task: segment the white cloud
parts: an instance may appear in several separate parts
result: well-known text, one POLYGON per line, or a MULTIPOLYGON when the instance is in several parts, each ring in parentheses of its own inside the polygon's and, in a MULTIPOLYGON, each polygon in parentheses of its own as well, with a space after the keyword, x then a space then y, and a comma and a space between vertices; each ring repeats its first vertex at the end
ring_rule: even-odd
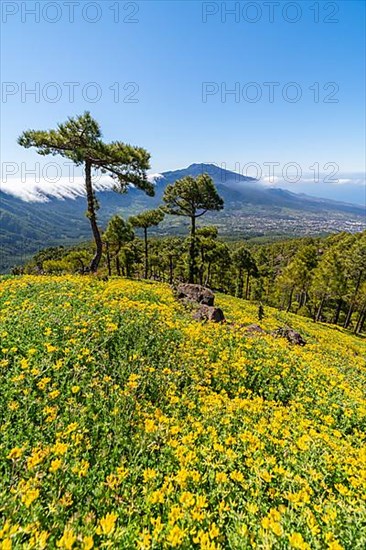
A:
MULTIPOLYGON (((7 178, 7 181, 2 181, 0 185, 0 189, 4 192, 12 195, 28 202, 46 202, 53 198, 63 199, 70 198, 74 198, 85 195, 84 185, 84 179, 82 176, 74 177, 72 181, 67 177, 61 177, 54 181, 49 180, 31 181, 22 182, 14 178, 7 178)), ((99 177, 94 183, 94 188, 98 191, 100 191, 112 188, 114 183, 112 179, 107 177, 99 177)))
POLYGON ((265 184, 274 185, 281 181, 281 178, 277 176, 266 176, 260 179, 262 180, 259 180, 265 183, 265 184))
POLYGON ((165 177, 161 174, 159 173, 155 173, 153 174, 149 174, 147 179, 152 183, 154 183, 159 179, 164 178, 165 177))
MULTIPOLYGON (((28 178, 26 182, 22 182, 15 178, 8 178, 0 183, 0 190, 23 200, 27 202, 48 202, 51 198, 66 199, 70 198, 74 199, 85 194, 85 185, 83 176, 76 176, 71 180, 67 177, 62 177, 58 178, 54 181, 42 179, 39 182, 33 181, 28 178)), ((111 190, 115 184, 114 180, 110 177, 105 175, 93 178, 93 186, 96 191, 100 191, 111 190)), ((148 175, 148 180, 153 183, 163 176, 157 173, 148 175)))

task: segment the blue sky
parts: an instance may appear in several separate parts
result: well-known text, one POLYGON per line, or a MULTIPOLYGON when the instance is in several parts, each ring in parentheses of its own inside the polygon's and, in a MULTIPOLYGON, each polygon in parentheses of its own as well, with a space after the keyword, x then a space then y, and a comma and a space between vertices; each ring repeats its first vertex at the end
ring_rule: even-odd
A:
POLYGON ((105 0, 101 2, 74 2, 74 21, 70 21, 70 6, 63 2, 7 2, 2 2, 2 162, 24 162, 31 167, 36 161, 47 162, 16 145, 16 137, 26 128, 47 129, 69 116, 88 110, 100 121, 106 140, 118 139, 146 147, 152 155, 152 171, 157 172, 186 166, 194 162, 224 163, 228 169, 241 169, 248 163, 279 163, 278 172, 289 162, 297 162, 306 173, 317 162, 321 170, 326 163, 336 163, 341 173, 365 172, 365 76, 365 33, 364 29, 365 3, 361 1, 318 2, 306 1, 272 3, 273 19, 265 2, 236 2, 161 1, 121 2, 105 0), (39 97, 24 95, 26 90, 38 87, 39 97), (269 101, 269 82, 275 82, 273 102, 269 101), (76 83, 74 101, 70 101, 70 82, 76 83), (39 23, 27 10, 39 9, 39 23), (298 102, 285 100, 286 92, 290 100, 300 93, 302 98, 298 102), (97 92, 101 96, 97 102, 89 102, 97 92), (261 94, 261 99, 253 103, 254 94, 261 94), (236 94, 225 94, 225 90, 236 89, 236 94), (114 96, 118 87, 120 91, 119 100, 114 96), (227 12, 238 8, 234 15, 227 12), (59 100, 51 101, 58 94, 59 100))

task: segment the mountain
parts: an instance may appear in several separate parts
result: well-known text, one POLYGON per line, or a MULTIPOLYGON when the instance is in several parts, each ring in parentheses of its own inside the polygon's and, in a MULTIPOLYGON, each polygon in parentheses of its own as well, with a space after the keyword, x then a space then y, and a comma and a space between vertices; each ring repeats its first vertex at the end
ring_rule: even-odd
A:
MULTIPOLYGON (((206 171, 213 179, 219 192, 225 202, 225 207, 222 212, 206 214, 204 224, 215 223, 219 228, 220 233, 240 238, 267 234, 288 235, 314 234, 346 230, 353 231, 363 230, 366 226, 365 209, 361 206, 312 197, 302 194, 296 194, 286 190, 269 187, 255 179, 226 170, 212 164, 196 164, 180 170, 169 171, 153 176, 156 191, 155 198, 148 197, 142 192, 132 187, 127 194, 118 194, 104 186, 96 193, 101 207, 98 212, 99 222, 103 228, 111 216, 116 213, 127 217, 146 209, 153 208, 160 205, 166 185, 186 176, 196 176, 206 171)), ((19 197, 0 191, 0 270, 5 271, 12 265, 20 262, 36 251, 47 246, 72 244, 91 239, 89 223, 85 216, 86 205, 84 196, 70 194, 70 185, 63 191, 60 187, 55 194, 38 189, 32 202, 26 202, 19 197)), ((168 217, 157 232, 161 234, 185 232, 186 220, 176 217, 168 217)))

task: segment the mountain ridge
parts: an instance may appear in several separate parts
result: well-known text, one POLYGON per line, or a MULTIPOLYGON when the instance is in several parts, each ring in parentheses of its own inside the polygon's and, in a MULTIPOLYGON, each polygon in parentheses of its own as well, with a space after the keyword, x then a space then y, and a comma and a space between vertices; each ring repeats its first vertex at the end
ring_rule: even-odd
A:
MULTIPOLYGON (((125 217, 136 214, 146 209, 155 208, 161 204, 166 185, 186 176, 195 177, 204 172, 209 173, 226 204, 223 212, 206 214, 204 223, 215 223, 219 228, 220 234, 244 238, 251 235, 276 234, 287 235, 315 234, 340 231, 358 231, 366 228, 365 208, 361 206, 294 193, 284 189, 268 187, 257 179, 249 177, 206 163, 194 163, 186 168, 167 171, 149 177, 155 182, 155 197, 149 197, 135 188, 130 188, 128 193, 120 194, 114 192, 103 183, 96 193, 101 206, 98 216, 100 226, 104 228, 112 215, 118 213, 125 217)), ((11 265, 20 261, 25 254, 31 254, 40 248, 63 244, 72 244, 91 239, 89 223, 85 216, 86 202, 80 185, 74 197, 56 197, 44 192, 47 201, 27 202, 13 195, 0 190, 0 221, 1 253, 0 270, 4 271, 11 265)), ((156 234, 185 233, 184 220, 168 217, 158 230, 156 234)))

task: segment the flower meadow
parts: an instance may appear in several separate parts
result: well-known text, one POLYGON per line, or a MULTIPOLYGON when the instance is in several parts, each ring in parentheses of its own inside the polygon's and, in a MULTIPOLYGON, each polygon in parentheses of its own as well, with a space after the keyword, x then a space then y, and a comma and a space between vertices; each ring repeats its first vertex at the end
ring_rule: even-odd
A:
POLYGON ((245 326, 256 321, 257 305, 223 295, 216 296, 217 305, 222 307, 229 322, 220 325, 195 322, 176 300, 167 285, 118 279, 102 281, 94 277, 4 277, 0 283, 1 323, 0 375, 1 379, 0 406, 0 548, 123 549, 301 549, 362 550, 366 547, 366 399, 366 341, 336 327, 315 324, 307 319, 267 308, 261 326, 268 331, 289 324, 307 340, 306 347, 292 346, 285 340, 265 334, 248 335, 245 326))

